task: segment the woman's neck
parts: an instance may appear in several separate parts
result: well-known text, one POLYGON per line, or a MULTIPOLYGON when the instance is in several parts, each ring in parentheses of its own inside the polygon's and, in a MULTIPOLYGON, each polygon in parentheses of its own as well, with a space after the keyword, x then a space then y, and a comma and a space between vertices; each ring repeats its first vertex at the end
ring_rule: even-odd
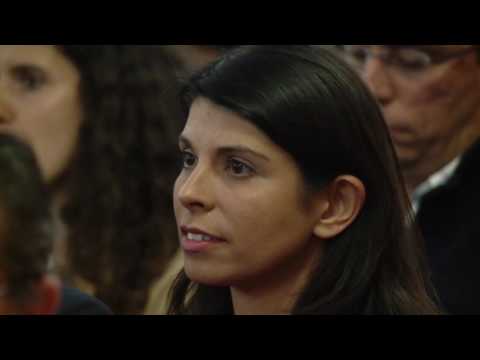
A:
POLYGON ((276 291, 269 291, 268 289, 265 291, 247 291, 237 288, 231 288, 234 311, 235 315, 288 315, 291 313, 299 294, 285 294, 284 292, 276 291))
POLYGON ((251 282, 245 285, 231 287, 231 293, 235 315, 288 315, 292 313, 294 307, 305 288, 308 284, 311 274, 317 266, 319 258, 319 251, 317 247, 314 251, 302 252, 295 261, 276 267, 283 270, 277 271, 271 275, 256 279, 254 283, 251 282))

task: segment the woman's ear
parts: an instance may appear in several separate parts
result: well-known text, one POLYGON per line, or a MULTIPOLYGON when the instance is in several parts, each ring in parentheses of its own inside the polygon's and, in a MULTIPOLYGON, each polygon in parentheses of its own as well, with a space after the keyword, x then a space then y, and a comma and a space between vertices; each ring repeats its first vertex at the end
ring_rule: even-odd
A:
POLYGON ((356 219, 363 208, 366 197, 366 192, 365 187, 361 181, 357 178, 352 176, 342 176, 335 179, 322 193, 322 201, 319 207, 319 214, 317 224, 314 230, 314 235, 321 239, 331 239, 339 235, 347 229, 356 219))

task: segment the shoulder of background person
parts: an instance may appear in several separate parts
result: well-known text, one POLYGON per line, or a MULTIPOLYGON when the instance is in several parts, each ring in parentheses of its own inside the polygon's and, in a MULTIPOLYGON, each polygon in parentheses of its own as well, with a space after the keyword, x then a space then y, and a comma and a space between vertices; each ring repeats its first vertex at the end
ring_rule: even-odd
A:
POLYGON ((112 311, 103 303, 99 300, 76 289, 67 287, 62 288, 62 298, 60 308, 57 312, 57 315, 113 315, 112 311))
POLYGON ((475 144, 470 147, 461 157, 460 165, 448 182, 432 191, 424 196, 422 208, 425 208, 425 204, 430 204, 434 202, 433 208, 429 212, 443 211, 443 209, 438 209, 437 201, 441 201, 443 202, 448 199, 452 201, 456 201, 460 198, 464 199, 468 202, 476 204, 480 196, 480 192, 477 191, 479 180, 480 182, 480 168, 478 165, 480 162, 480 139, 475 144))
POLYGON ((478 166, 480 162, 480 138, 464 155, 460 166, 458 172, 462 178, 474 179, 478 179, 480 176, 480 167, 478 166))
POLYGON ((164 274, 154 284, 151 291, 145 313, 147 315, 167 315, 169 300, 169 291, 179 273, 183 269, 184 261, 183 253, 180 249, 169 264, 164 274))

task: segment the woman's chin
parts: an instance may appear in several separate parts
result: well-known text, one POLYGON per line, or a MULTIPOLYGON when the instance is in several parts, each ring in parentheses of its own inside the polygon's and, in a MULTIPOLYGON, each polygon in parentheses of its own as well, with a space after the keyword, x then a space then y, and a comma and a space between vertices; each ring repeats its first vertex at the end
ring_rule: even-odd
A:
POLYGON ((218 274, 200 274, 197 272, 190 272, 186 271, 186 274, 189 279, 194 283, 212 287, 229 287, 231 286, 231 282, 226 279, 222 278, 219 277, 218 274))

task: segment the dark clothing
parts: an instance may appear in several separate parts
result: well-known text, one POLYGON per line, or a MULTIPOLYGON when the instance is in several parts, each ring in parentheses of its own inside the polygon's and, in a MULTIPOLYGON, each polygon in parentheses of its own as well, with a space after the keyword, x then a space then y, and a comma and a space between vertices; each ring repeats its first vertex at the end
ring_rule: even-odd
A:
POLYGON ((427 255, 433 275, 433 281, 445 311, 454 315, 461 315, 480 314, 480 141, 464 156, 460 165, 455 174, 446 185, 436 189, 424 197, 417 219, 426 241, 427 255))
POLYGON ((70 288, 62 288, 62 299, 60 308, 57 313, 57 315, 112 315, 111 310, 104 304, 98 300, 87 295, 83 293, 78 290, 70 288))

